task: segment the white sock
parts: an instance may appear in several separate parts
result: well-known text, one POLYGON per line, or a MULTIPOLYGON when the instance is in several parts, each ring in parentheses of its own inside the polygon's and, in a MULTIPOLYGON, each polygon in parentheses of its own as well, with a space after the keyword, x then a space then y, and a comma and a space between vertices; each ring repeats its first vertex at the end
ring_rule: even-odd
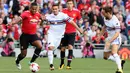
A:
POLYGON ((52 64, 53 64, 53 51, 52 50, 48 50, 48 55, 49 63, 52 64))
POLYGON ((122 69, 121 64, 121 60, 118 54, 116 53, 117 54, 113 54, 113 56, 115 59, 115 61, 117 65, 118 69, 122 69))
POLYGON ((115 59, 113 55, 110 55, 108 59, 109 60, 111 60, 115 62, 115 59))

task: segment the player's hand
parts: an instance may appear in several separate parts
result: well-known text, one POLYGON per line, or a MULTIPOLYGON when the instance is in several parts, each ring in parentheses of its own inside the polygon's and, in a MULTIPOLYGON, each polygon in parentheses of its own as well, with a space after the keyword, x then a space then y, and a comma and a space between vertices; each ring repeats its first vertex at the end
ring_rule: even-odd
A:
POLYGON ((80 28, 79 31, 82 35, 83 33, 83 29, 80 28))

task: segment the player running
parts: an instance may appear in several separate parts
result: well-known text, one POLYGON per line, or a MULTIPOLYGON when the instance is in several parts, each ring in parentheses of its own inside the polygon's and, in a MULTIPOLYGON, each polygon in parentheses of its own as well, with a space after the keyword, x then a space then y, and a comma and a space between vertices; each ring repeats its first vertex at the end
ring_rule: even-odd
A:
POLYGON ((66 14, 62 12, 59 12, 59 5, 55 4, 52 6, 52 13, 46 16, 46 19, 50 25, 50 27, 48 31, 48 35, 47 39, 48 45, 48 57, 50 65, 50 70, 54 70, 53 61, 53 50, 57 48, 59 45, 61 41, 61 39, 64 35, 66 24, 66 22, 72 23, 70 24, 73 26, 81 33, 83 32, 77 25, 73 20, 72 18, 71 18, 66 14))
POLYGON ((40 52, 41 52, 42 46, 42 44, 40 40, 36 34, 36 27, 40 22, 40 15, 37 10, 39 9, 37 9, 38 7, 37 3, 32 3, 30 7, 30 10, 23 12, 19 18, 13 22, 11 23, 14 24, 15 24, 22 21, 22 33, 20 37, 20 48, 21 52, 18 56, 15 62, 16 62, 16 65, 18 69, 21 69, 20 61, 26 57, 27 53, 27 49, 29 45, 30 44, 36 47, 35 51, 34 52, 33 56, 30 62, 31 63, 35 61, 38 57, 40 52))
POLYGON ((103 8, 102 12, 105 18, 104 19, 105 24, 102 30, 101 35, 104 34, 105 30, 108 32, 108 37, 106 38, 104 52, 104 59, 108 59, 113 61, 116 62, 118 69, 116 72, 117 73, 123 73, 121 64, 121 60, 118 54, 118 50, 120 47, 121 43, 120 28, 120 23, 116 16, 114 14, 113 16, 113 11, 112 7, 106 7, 104 8, 103 8))
MULTIPOLYGON (((66 25, 65 33, 64 37, 63 37, 61 42, 61 46, 60 50, 62 51, 60 51, 61 63, 59 69, 63 69, 64 65, 65 51, 65 47, 69 48, 68 49, 68 58, 67 65, 66 69, 71 69, 71 65, 70 67, 71 63, 73 54, 73 46, 75 41, 76 29, 73 25, 70 24, 72 23, 67 22, 66 25)), ((63 12, 69 16, 69 17, 73 18, 74 22, 76 22, 78 20, 80 24, 82 24, 82 20, 83 21, 81 17, 80 12, 78 9, 74 8, 74 4, 73 0, 67 0, 67 8, 63 9, 63 11, 61 12, 63 12)))

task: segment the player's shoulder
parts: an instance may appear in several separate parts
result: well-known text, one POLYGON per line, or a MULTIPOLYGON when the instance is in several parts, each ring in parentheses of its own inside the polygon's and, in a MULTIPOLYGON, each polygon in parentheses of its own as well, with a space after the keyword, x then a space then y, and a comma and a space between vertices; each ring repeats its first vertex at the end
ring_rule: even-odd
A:
POLYGON ((79 12, 81 11, 76 8, 73 8, 73 11, 75 12, 79 12))
POLYGON ((112 18, 113 22, 113 23, 115 26, 119 26, 120 24, 119 20, 118 19, 114 14, 112 18))
POLYGON ((36 14, 40 14, 37 10, 36 14))
POLYGON ((61 11, 64 13, 68 13, 68 8, 65 8, 61 11))
POLYGON ((114 14, 112 17, 112 20, 117 21, 118 19, 114 14))
POLYGON ((76 8, 73 8, 74 11, 80 11, 76 8))
POLYGON ((28 9, 27 11, 23 11, 23 13, 30 13, 30 11, 28 9))
POLYGON ((61 11, 67 11, 68 9, 69 8, 65 8, 61 11))
POLYGON ((59 12, 60 15, 68 15, 63 12, 59 12))
POLYGON ((26 15, 30 14, 30 11, 28 10, 26 11, 24 11, 20 14, 22 15, 26 15))

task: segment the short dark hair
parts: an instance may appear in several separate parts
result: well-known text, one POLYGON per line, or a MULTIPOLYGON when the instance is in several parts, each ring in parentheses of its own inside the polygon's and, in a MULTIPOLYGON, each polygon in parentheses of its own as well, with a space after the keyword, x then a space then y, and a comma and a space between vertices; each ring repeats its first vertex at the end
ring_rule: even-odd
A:
POLYGON ((102 9, 107 13, 108 13, 112 14, 113 12, 113 8, 109 6, 107 6, 102 9))
POLYGON ((31 6, 37 6, 39 5, 35 2, 31 3, 31 6))
POLYGON ((72 1, 74 4, 74 0, 66 0, 68 1, 66 2, 71 2, 72 1))
POLYGON ((59 7, 59 4, 57 3, 55 4, 53 4, 52 7, 57 6, 59 7))

